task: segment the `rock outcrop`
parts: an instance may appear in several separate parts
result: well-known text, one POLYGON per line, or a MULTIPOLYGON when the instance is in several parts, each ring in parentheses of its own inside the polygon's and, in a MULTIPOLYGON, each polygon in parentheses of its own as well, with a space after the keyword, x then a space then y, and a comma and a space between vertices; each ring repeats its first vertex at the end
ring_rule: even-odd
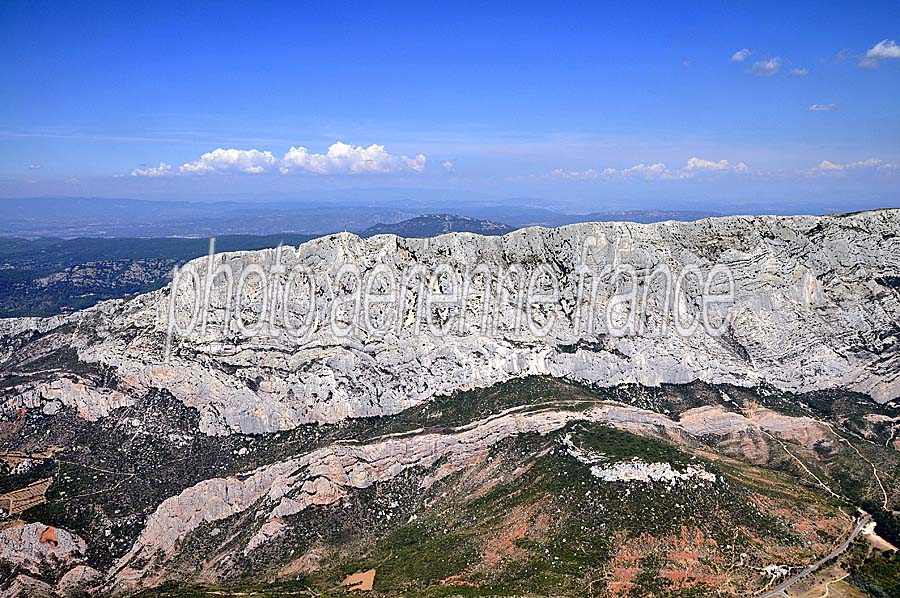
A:
POLYGON ((65 570, 80 561, 86 551, 86 544, 81 538, 65 530, 37 523, 14 523, 0 529, 0 554, 3 562, 14 567, 34 574, 46 572, 48 568, 65 570))
MULTIPOLYGON (((306 422, 335 422, 346 418, 396 413, 438 394, 491 384, 517 376, 547 374, 600 385, 680 383, 693 380, 750 385, 765 382, 791 392, 835 387, 858 391, 884 403, 900 395, 900 294, 890 282, 900 276, 900 210, 886 210, 839 217, 735 217, 644 225, 620 223, 577 224, 557 229, 526 228, 497 238, 458 233, 427 239, 403 239, 387 235, 364 239, 346 233, 292 247, 222 255, 193 261, 178 285, 128 301, 107 302, 73 316, 3 323, 4 346, 43 342, 57 333, 82 361, 113 370, 120 393, 137 395, 162 387, 201 414, 200 428, 208 434, 255 433, 289 429, 306 422), (702 326, 688 335, 675 329, 674 318, 697 318, 705 295, 722 292, 724 278, 712 273, 726 267, 734 281, 734 300, 713 306, 711 319, 723 324, 715 335, 702 326), (520 295, 526 278, 549 287, 551 278, 557 282, 551 300, 523 306, 520 295), (382 298, 367 307, 353 302, 362 292, 382 298), (667 284, 661 269, 676 275, 687 273, 681 285, 667 284), (612 322, 633 314, 632 327, 610 329, 612 322), (626 289, 634 290, 635 304, 620 305, 626 289), (271 333, 247 333, 259 319, 271 333), (227 266, 233 278, 206 274, 227 266), (278 292, 267 294, 259 282, 262 276, 278 292), (290 334, 311 321, 304 334, 290 334), (428 326, 441 323, 440 335, 428 326), (538 334, 526 321, 543 327, 538 334), (456 301, 432 302, 452 295, 456 301), (454 287, 453 279, 471 284, 454 287)), ((96 417, 123 401, 121 396, 55 385, 60 398, 82 396, 85 417, 96 417)))

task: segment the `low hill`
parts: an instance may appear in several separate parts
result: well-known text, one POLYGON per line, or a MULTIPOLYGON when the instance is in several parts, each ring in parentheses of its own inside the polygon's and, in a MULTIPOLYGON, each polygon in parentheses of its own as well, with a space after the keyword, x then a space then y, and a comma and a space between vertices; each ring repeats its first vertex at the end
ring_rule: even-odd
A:
POLYGON ((393 234, 408 238, 424 238, 452 232, 467 232, 485 235, 503 235, 515 229, 507 225, 491 221, 450 214, 429 214, 391 224, 384 224, 380 223, 366 229, 359 234, 364 237, 369 237, 379 234, 393 234))

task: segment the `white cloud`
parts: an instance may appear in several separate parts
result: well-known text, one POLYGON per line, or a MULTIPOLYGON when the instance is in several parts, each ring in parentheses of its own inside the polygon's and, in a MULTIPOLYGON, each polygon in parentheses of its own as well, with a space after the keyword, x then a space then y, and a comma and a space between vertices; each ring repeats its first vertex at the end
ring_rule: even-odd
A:
POLYGON ((690 171, 712 170, 713 171, 723 171, 728 170, 729 162, 723 159, 717 162, 707 160, 695 157, 693 157, 688 160, 685 170, 690 171))
MULTIPOLYGON (((157 167, 138 167, 131 172, 132 176, 156 177, 175 175, 248 174, 304 172, 318 174, 393 173, 406 171, 419 173, 425 169, 426 157, 420 154, 413 158, 388 153, 382 145, 373 144, 367 147, 350 145, 342 142, 336 142, 329 147, 326 153, 313 153, 304 147, 291 147, 280 160, 270 151, 231 149, 220 148, 204 154, 197 160, 185 163, 176 169, 170 164, 162 163, 157 167)), ((445 162, 444 167, 449 163, 453 167, 452 162, 445 162)))
POLYGON ((447 160, 442 163, 442 167, 447 171, 452 173, 455 169, 455 164, 453 161, 447 160))
POLYGON ((138 168, 131 171, 131 176, 146 177, 155 177, 170 176, 174 174, 173 168, 170 164, 162 163, 157 167, 138 168))
POLYGON ((634 166, 621 170, 620 173, 623 176, 631 176, 636 175, 648 179, 665 178, 668 172, 666 165, 662 163, 656 163, 648 165, 641 163, 634 166))
POLYGON ((749 70, 750 73, 759 76, 771 76, 777 73, 780 69, 782 65, 782 61, 781 58, 777 56, 768 60, 759 61, 755 62, 749 70))
POLYGON ((761 171, 751 169, 749 165, 742 161, 734 163, 724 159, 718 160, 709 160, 693 156, 680 168, 670 169, 663 163, 642 163, 623 169, 608 168, 601 170, 592 168, 581 171, 571 171, 560 168, 549 173, 551 177, 576 181, 600 181, 647 180, 654 181, 701 180, 725 176, 832 176, 842 177, 854 174, 860 175, 871 174, 890 176, 900 174, 900 163, 890 163, 874 158, 843 163, 823 160, 812 168, 793 170, 761 171))
POLYGON ((291 147, 281 160, 279 167, 280 172, 302 171, 319 174, 360 173, 385 173, 407 171, 420 172, 425 169, 426 157, 420 154, 414 158, 389 154, 382 145, 373 144, 367 147, 350 145, 342 142, 337 142, 330 146, 325 154, 310 153, 305 147, 291 147))
POLYGON ((900 46, 894 40, 883 40, 867 51, 866 56, 867 58, 876 59, 885 59, 900 58, 900 46))
POLYGON ((842 49, 835 54, 834 60, 839 63, 844 62, 854 57, 853 53, 848 49, 842 49))
POLYGON ((828 160, 822 160, 817 166, 813 173, 823 174, 826 173, 839 173, 856 170, 872 170, 884 173, 891 172, 900 168, 900 165, 896 164, 886 163, 879 159, 871 158, 869 159, 846 163, 835 163, 828 160))
POLYGON ((557 178, 573 179, 578 180, 592 180, 597 178, 601 175, 599 172, 593 169, 589 169, 584 171, 567 171, 561 168, 558 168, 550 172, 550 176, 557 178))
POLYGON ((624 169, 606 168, 602 170, 590 169, 582 171, 573 171, 560 168, 554 170, 550 173, 551 177, 575 180, 587 180, 619 178, 642 178, 646 180, 675 180, 692 178, 703 173, 725 172, 744 173, 749 171, 747 164, 741 161, 732 168, 728 160, 711 161, 696 157, 692 157, 687 162, 685 166, 676 170, 671 170, 663 163, 641 163, 624 169))
POLYGON ((747 48, 744 48, 734 53, 731 57, 731 61, 738 62, 742 62, 753 53, 747 48))
POLYGON ((29 166, 29 170, 38 170, 42 169, 42 165, 40 164, 30 164, 29 166))
POLYGON ((873 69, 879 66, 880 60, 893 59, 900 59, 900 46, 893 40, 884 39, 868 50, 865 56, 860 59, 858 63, 858 67, 873 69))
POLYGON ((832 111, 838 108, 838 104, 829 103, 831 104, 813 104, 808 107, 808 111, 832 111))
POLYGON ((883 165, 883 162, 880 160, 871 158, 866 160, 862 161, 853 162, 846 165, 849 168, 870 168, 877 167, 883 165))
POLYGON ((183 174, 220 174, 235 173, 260 174, 270 170, 275 167, 277 160, 270 151, 227 149, 220 148, 202 155, 199 160, 183 164, 178 170, 183 174))
POLYGON ((817 168, 823 171, 840 171, 845 169, 845 165, 833 163, 827 160, 822 160, 819 164, 817 168))
POLYGON ((607 168, 602 170, 590 169, 582 171, 569 171, 559 168, 551 172, 550 175, 557 178, 562 178, 578 180, 592 180, 600 178, 609 178, 615 176, 619 176, 625 173, 625 170, 618 170, 614 168, 607 168))
POLYGON ((790 76, 801 77, 805 76, 809 74, 809 70, 805 68, 792 68, 789 72, 790 76))

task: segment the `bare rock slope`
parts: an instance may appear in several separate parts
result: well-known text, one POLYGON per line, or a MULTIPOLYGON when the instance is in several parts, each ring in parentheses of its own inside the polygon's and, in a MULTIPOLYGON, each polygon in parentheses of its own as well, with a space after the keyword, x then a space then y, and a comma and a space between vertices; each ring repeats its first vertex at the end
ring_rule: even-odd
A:
POLYGON ((226 254, 195 260, 178 285, 126 301, 111 301, 69 317, 0 321, 0 355, 9 371, 61 345, 74 350, 78 361, 106 368, 116 379, 117 392, 93 391, 81 380, 61 385, 52 379, 69 373, 64 368, 23 380, 7 398, 7 404, 50 409, 76 401, 88 419, 153 389, 164 389, 201 414, 200 429, 207 434, 256 433, 290 429, 300 424, 395 413, 443 392, 490 385, 519 375, 544 374, 600 385, 682 383, 694 380, 750 386, 765 382, 790 392, 839 387, 864 393, 883 403, 900 395, 900 363, 897 350, 900 331, 900 210, 825 217, 735 217, 651 224, 589 223, 553 229, 527 228, 496 238, 457 233, 427 239, 404 239, 389 235, 363 239, 351 234, 332 235, 294 247, 226 254), (721 330, 714 334, 701 324, 690 335, 676 329, 674 322, 700 318, 704 297, 725 291, 724 268, 734 281, 734 300, 712 305, 710 317, 721 330), (524 292, 529 284, 551 298, 534 304, 524 292), (631 327, 610 325, 632 315, 631 327), (266 293, 260 282, 262 274, 275 293, 266 293), (226 266, 233 275, 208 275, 226 266), (636 301, 623 306, 622 293, 636 301))

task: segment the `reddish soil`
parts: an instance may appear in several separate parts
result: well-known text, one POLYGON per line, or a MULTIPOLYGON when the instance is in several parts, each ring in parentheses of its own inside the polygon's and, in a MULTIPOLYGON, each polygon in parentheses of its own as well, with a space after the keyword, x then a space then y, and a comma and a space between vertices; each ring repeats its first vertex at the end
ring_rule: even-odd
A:
POLYGON ((496 565, 506 558, 513 557, 522 551, 515 546, 515 542, 528 536, 539 537, 549 528, 550 516, 540 511, 546 499, 530 505, 519 505, 504 519, 503 523, 496 536, 485 544, 482 555, 483 565, 490 567, 496 565))
POLYGON ((39 542, 43 544, 48 544, 54 547, 57 547, 59 543, 56 528, 49 525, 41 534, 39 537, 39 542))

